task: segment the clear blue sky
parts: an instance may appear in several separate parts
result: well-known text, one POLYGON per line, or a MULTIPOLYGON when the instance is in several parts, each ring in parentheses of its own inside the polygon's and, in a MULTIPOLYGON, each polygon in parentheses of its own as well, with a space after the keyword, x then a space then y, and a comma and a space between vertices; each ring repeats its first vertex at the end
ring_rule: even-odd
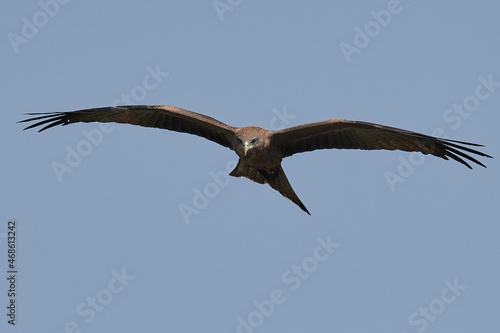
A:
POLYGON ((500 101, 500 6, 499 2, 413 1, 217 1, 67 1, 43 0, 2 3, 0 10, 1 52, 1 131, 0 270, 0 331, 5 332, 327 332, 498 332, 500 287, 499 141, 500 101), (231 125, 277 128, 333 118, 367 121, 486 145, 483 151, 497 158, 480 160, 489 168, 475 167, 473 171, 454 161, 407 153, 327 150, 296 155, 282 162, 290 182, 313 216, 309 216, 266 185, 224 176, 237 156, 231 151, 196 136, 126 125, 75 124, 42 132, 22 130, 23 113, 62 111, 129 103, 173 105, 206 114, 231 125), (16 327, 7 324, 7 221, 17 219, 16 327), (191 207, 192 216, 183 216, 180 208, 191 207))

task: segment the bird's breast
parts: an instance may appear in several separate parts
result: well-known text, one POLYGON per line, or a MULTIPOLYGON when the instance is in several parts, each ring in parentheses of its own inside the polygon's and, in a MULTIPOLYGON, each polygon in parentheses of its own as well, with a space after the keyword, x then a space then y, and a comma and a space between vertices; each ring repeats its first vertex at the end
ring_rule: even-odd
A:
POLYGON ((276 150, 268 148, 263 150, 251 149, 248 151, 246 156, 240 156, 245 162, 251 165, 260 169, 274 170, 280 166, 282 160, 282 156, 281 151, 276 150))

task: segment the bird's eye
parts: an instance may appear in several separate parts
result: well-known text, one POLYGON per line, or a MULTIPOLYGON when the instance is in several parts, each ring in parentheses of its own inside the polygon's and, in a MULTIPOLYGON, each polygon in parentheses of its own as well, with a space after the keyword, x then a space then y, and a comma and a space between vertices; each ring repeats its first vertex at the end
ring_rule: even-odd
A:
POLYGON ((242 144, 242 140, 239 138, 237 138, 237 142, 240 144, 242 144))
POLYGON ((258 138, 255 138, 251 140, 251 144, 254 145, 256 142, 257 144, 258 138))

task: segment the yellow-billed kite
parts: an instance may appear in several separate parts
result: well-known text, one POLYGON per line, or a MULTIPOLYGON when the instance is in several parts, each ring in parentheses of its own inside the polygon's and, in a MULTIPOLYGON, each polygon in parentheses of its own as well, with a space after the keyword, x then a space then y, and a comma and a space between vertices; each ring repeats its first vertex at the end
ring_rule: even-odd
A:
POLYGON ((451 158, 472 169, 466 160, 485 166, 469 154, 491 158, 491 156, 465 146, 481 147, 481 145, 439 138, 391 127, 364 122, 335 119, 301 125, 277 131, 272 131, 257 127, 232 127, 207 116, 172 106, 137 106, 133 105, 87 109, 70 112, 38 113, 28 113, 34 117, 19 122, 38 121, 24 129, 45 125, 39 132, 57 125, 66 125, 79 122, 115 122, 164 129, 197 135, 215 142, 236 152, 240 160, 230 175, 236 177, 244 177, 261 184, 267 183, 306 212, 310 214, 293 190, 281 166, 282 159, 297 153, 322 149, 401 150, 411 152, 415 151, 440 157, 446 159, 451 158))

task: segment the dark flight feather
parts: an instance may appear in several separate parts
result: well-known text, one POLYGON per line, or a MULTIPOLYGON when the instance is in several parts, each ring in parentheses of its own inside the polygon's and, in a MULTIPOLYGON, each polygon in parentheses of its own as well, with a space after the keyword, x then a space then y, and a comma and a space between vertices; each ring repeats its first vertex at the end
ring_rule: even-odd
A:
POLYGON ((19 122, 24 122, 42 120, 31 125, 25 128, 26 129, 49 124, 38 131, 40 132, 57 125, 66 125, 79 122, 100 122, 104 123, 108 122, 123 123, 148 127, 164 129, 192 134, 200 136, 217 143, 225 147, 232 148, 231 142, 234 131, 234 128, 212 118, 204 115, 179 108, 171 106, 157 106, 136 105, 132 106, 127 106, 107 107, 81 110, 70 112, 38 113, 28 113, 28 115, 36 115, 43 114, 43 116, 36 117, 24 120, 19 122))
POLYGON ((424 154, 431 154, 446 159, 450 157, 465 165, 469 168, 472 168, 464 159, 471 161, 484 167, 486 166, 473 157, 459 150, 485 157, 492 157, 486 154, 470 148, 465 145, 481 147, 481 145, 471 143, 438 138, 425 135, 392 127, 364 122, 335 119, 301 125, 274 132, 270 140, 280 147, 284 158, 298 153, 320 149, 353 149, 376 150, 399 150, 411 152, 420 152, 424 154))

